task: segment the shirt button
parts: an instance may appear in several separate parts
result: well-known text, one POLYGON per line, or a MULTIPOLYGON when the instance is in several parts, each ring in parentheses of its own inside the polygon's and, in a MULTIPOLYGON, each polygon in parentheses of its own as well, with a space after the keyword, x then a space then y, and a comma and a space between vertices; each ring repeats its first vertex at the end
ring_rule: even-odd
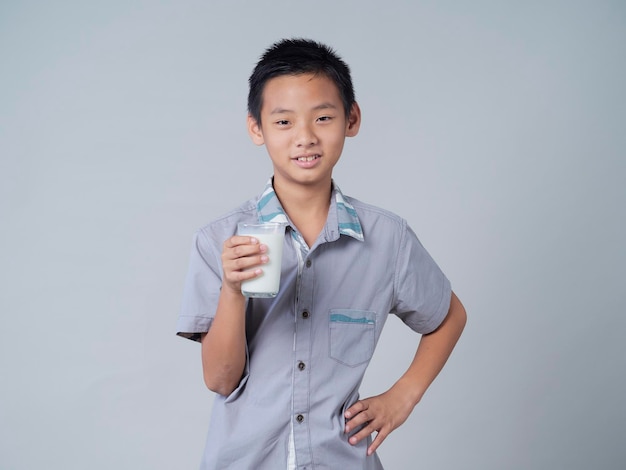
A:
POLYGON ((309 258, 306 262, 306 267, 308 268, 310 267, 312 263, 310 259, 309 258))
POLYGON ((310 315, 308 311, 306 310, 304 310, 301 315, 302 317, 302 318, 306 319, 309 318, 309 314, 310 315))
POLYGON ((298 414, 296 417, 296 420, 298 423, 302 423, 304 420, 304 416, 302 414, 298 414))
POLYGON ((300 361, 298 364, 298 368, 301 372, 302 371, 305 369, 306 366, 305 363, 304 363, 300 361))

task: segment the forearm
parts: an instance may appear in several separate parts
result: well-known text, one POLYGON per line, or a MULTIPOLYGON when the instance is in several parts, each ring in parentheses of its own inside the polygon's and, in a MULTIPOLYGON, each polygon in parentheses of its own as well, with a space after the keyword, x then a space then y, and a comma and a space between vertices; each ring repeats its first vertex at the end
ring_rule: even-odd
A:
POLYGON ((466 313, 464 307, 454 293, 452 293, 449 311, 446 317, 437 330, 422 337, 413 360, 407 371, 396 383, 392 388, 397 389, 403 393, 399 395, 405 397, 408 406, 412 408, 419 402, 430 385, 437 376, 445 364, 456 344, 464 328, 466 321, 466 313))
POLYGON ((450 306, 447 316, 437 330, 422 337, 413 361, 403 376, 386 392, 377 396, 359 400, 343 413, 347 421, 345 429, 347 435, 357 429, 356 433, 349 438, 350 444, 355 445, 376 431, 376 436, 367 450, 368 455, 372 455, 389 434, 405 421, 443 367, 454 347, 465 325, 466 319, 465 310, 456 296, 452 293, 450 306))
POLYGON ((209 389, 224 396, 229 395, 238 385, 244 372, 246 357, 245 312, 245 297, 240 293, 224 287, 221 292, 216 313, 210 329, 202 340, 202 359, 204 382, 209 389))

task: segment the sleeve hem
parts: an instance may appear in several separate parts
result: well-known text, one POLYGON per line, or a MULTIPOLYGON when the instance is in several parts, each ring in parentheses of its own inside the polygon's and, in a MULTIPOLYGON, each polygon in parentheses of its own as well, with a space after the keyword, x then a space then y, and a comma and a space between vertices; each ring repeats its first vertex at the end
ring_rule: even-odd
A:
POLYGON ((448 279, 444 277, 444 285, 442 289, 442 297, 438 308, 436 314, 431 317, 426 325, 421 330, 420 334, 428 334, 434 332, 439 327, 446 317, 449 311, 452 291, 450 283, 448 279))
POLYGON ((181 315, 178 319, 176 329, 176 335, 194 341, 199 342, 203 333, 207 332, 212 324, 213 318, 200 316, 189 316, 181 315))

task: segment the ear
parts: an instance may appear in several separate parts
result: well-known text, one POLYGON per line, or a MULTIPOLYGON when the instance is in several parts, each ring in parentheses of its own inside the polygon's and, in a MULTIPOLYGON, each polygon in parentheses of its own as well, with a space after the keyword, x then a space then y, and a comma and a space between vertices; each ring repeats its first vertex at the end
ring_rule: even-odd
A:
POLYGON ((352 106, 348 118, 345 135, 348 137, 353 137, 357 135, 360 127, 361 121, 361 113, 359 105, 355 102, 352 106))
POLYGON ((260 125, 255 118, 248 114, 247 119, 247 126, 248 132, 254 144, 259 145, 259 146, 264 144, 264 140, 262 130, 260 125))

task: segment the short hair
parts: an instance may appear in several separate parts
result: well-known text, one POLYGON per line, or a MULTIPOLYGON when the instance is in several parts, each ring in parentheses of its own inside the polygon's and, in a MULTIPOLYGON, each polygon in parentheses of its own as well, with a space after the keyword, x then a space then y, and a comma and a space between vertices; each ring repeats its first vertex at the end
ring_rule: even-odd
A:
POLYGON ((275 43, 265 51, 256 65, 249 79, 248 112, 260 125, 261 121, 261 110, 263 103, 263 93, 266 83, 272 78, 287 75, 313 74, 325 76, 334 82, 338 89, 344 108, 346 116, 348 117, 355 101, 355 96, 349 67, 336 53, 332 48, 319 42, 301 38, 283 39, 275 43))

